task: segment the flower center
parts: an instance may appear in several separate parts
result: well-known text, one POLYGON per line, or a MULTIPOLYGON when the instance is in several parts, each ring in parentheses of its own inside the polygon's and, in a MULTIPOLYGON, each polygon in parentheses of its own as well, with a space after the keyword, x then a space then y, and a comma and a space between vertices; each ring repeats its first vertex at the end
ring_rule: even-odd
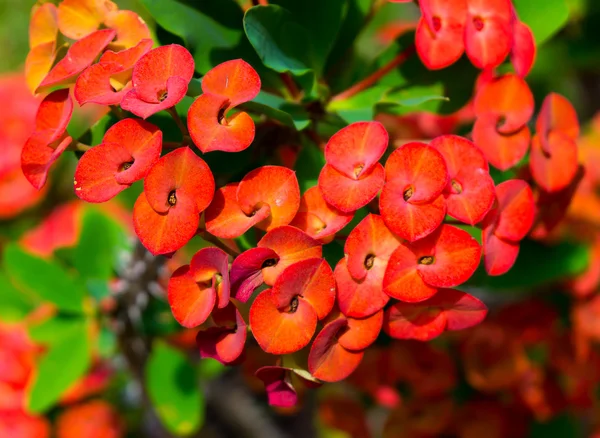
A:
POLYGON ((364 261, 364 265, 367 270, 369 270, 373 267, 375 259, 375 255, 371 254, 367 255, 364 261))
POLYGON ((163 102, 168 96, 168 92, 165 90, 158 93, 158 98, 160 102, 163 102))
POLYGON ((297 310, 299 303, 298 299, 296 296, 291 300, 289 308, 288 313, 295 313, 297 310))
POLYGON ((419 257, 418 262, 419 264, 428 265, 430 265, 434 263, 435 259, 433 256, 424 256, 420 258, 419 257))
POLYGON ((358 178, 364 168, 364 164, 359 164, 355 166, 354 170, 354 174, 356 178, 358 178))
POLYGON ((261 269, 274 266, 277 264, 277 260, 273 258, 272 258, 264 261, 261 267, 261 269))
POLYGON ((454 180, 452 180, 451 183, 452 190, 454 194, 461 194, 463 190, 462 186, 458 181, 454 180))
POLYGON ((441 19, 438 17, 433 17, 432 21, 433 23, 434 31, 438 32, 441 28, 441 19))
POLYGON ((129 162, 125 162, 120 165, 119 169, 120 173, 122 171, 128 170, 134 164, 134 160, 133 160, 129 162))
POLYGON ((473 20, 473 24, 476 30, 479 31, 483 30, 484 26, 484 23, 481 17, 474 17, 473 20))
POLYGON ((217 115, 218 123, 221 124, 226 124, 225 115, 226 111, 229 106, 230 102, 229 100, 226 100, 220 108, 217 115))
POLYGON ((413 196, 414 192, 414 188, 411 186, 407 187, 403 193, 403 198, 406 202, 407 201, 413 196))
POLYGON ((168 204, 171 206, 175 206, 177 202, 176 191, 174 190, 170 192, 168 196, 168 204))

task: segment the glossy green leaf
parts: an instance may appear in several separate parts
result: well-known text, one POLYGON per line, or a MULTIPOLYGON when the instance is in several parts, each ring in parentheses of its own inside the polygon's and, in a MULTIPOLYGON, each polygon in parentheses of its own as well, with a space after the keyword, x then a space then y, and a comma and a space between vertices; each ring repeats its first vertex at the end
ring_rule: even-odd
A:
POLYGON ((380 102, 388 91, 390 87, 375 85, 347 99, 333 101, 328 105, 328 110, 336 113, 349 124, 359 121, 364 121, 373 120, 375 113, 375 108, 378 102, 380 102))
POLYGON ((238 44, 242 36, 241 30, 229 28, 196 9, 175 0, 140 0, 158 24, 167 31, 182 38, 194 56, 197 71, 204 73, 219 63, 227 59, 226 52, 235 48, 238 44))
POLYGON ((82 228, 78 244, 75 249, 74 254, 74 261, 75 267, 81 276, 86 279, 95 279, 108 280, 113 274, 116 261, 119 252, 127 248, 128 244, 124 230, 113 220, 96 209, 87 209, 84 214, 82 224, 82 228))
POLYGON ((15 244, 8 244, 4 251, 5 270, 13 285, 33 297, 37 297, 41 300, 50 302, 56 305, 58 309, 66 312, 79 313, 83 312, 84 289, 80 283, 64 268, 55 261, 40 258, 27 252, 15 244))
POLYGON ((264 65, 280 73, 289 72, 295 75, 303 75, 312 72, 315 65, 313 49, 310 44, 311 40, 307 29, 299 24, 288 10, 276 5, 256 6, 247 10, 244 16, 244 29, 248 38, 264 65))
POLYGON ((502 276, 488 276, 481 265, 469 282, 471 284, 488 288, 508 291, 512 290, 516 292, 520 290, 530 289, 572 277, 584 271, 589 263, 589 251, 586 245, 564 242, 551 246, 525 239, 521 244, 520 251, 516 262, 512 269, 502 276))
POLYGON ((160 341, 155 343, 146 368, 146 385, 150 398, 159 417, 168 430, 172 433, 179 435, 189 435, 200 427, 204 419, 204 402, 196 376, 196 370, 183 353, 160 341))
POLYGON ((309 116, 302 106, 288 101, 280 97, 273 94, 261 91, 256 98, 249 102, 242 104, 243 108, 263 114, 272 119, 274 119, 285 125, 300 131, 309 126, 310 122, 309 116))
POLYGON ((72 316, 58 315, 36 324, 31 325, 28 330, 30 336, 36 343, 53 345, 62 341, 62 340, 71 336, 77 332, 85 331, 85 319, 81 316, 72 316))
POLYGON ((513 2, 520 20, 526 23, 531 29, 534 35, 537 45, 541 45, 559 31, 567 23, 569 16, 569 10, 565 0, 514 0, 513 2))
POLYGON ((53 341, 37 365, 37 371, 28 392, 27 406, 31 412, 38 413, 46 411, 54 405, 72 384, 85 375, 91 363, 91 347, 85 325, 79 324, 70 330, 66 330, 61 338, 53 341))
POLYGON ((21 291, 12 285, 8 277, 4 272, 0 271, 0 301, 0 320, 7 321, 18 321, 23 319, 39 302, 39 298, 21 291))

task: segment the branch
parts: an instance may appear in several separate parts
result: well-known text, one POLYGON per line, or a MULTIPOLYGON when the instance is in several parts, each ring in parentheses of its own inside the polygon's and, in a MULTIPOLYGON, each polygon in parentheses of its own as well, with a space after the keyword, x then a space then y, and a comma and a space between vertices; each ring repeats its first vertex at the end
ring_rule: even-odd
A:
POLYGON ((349 98, 370 87, 397 67, 404 63, 415 51, 415 46, 411 45, 400 53, 393 59, 390 62, 356 84, 344 91, 332 97, 331 102, 335 101, 344 100, 349 98))
POLYGON ((235 258, 241 254, 239 252, 231 248, 227 245, 220 239, 206 231, 202 232, 202 238, 206 241, 213 244, 213 245, 222 250, 234 258, 235 258))

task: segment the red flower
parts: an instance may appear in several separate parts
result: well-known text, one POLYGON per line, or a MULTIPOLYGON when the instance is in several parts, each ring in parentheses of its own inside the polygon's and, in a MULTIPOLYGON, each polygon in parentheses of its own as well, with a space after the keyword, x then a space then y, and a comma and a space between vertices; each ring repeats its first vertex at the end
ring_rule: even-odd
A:
POLYGON ((485 217, 482 238, 485 266, 488 275, 501 275, 505 273, 513 266, 519 251, 519 241, 525 237, 533 225, 535 210, 535 205, 532 191, 529 185, 524 180, 508 180, 496 186, 497 206, 485 217))
POLYGON ((144 39, 134 47, 118 52, 106 51, 96 64, 90 66, 79 75, 74 90, 74 95, 79 104, 94 103, 105 105, 116 105, 120 103, 126 93, 132 88, 131 77, 134 66, 141 57, 152 48, 152 39, 144 39))
POLYGON ((383 329, 390 336, 397 339, 416 339, 422 341, 427 341, 433 339, 441 334, 446 330, 462 330, 478 324, 484 319, 487 313, 487 308, 480 300, 466 293, 452 289, 440 289, 436 294, 427 300, 416 303, 409 303, 397 302, 386 310, 383 329))
POLYGON ((232 238, 240 236, 253 226, 268 231, 280 226, 289 224, 296 214, 300 201, 300 190, 294 171, 284 167, 276 166, 263 166, 248 173, 240 183, 229 184, 219 189, 216 194, 206 213, 206 230, 216 236, 223 238, 232 238))
POLYGON ((79 198, 88 202, 104 202, 112 198, 135 182, 145 177, 153 166, 159 159, 162 147, 162 132, 156 127, 144 121, 130 119, 126 119, 117 123, 107 130, 101 144, 87 151, 79 160, 74 176, 75 193, 79 198))
POLYGON ((215 308, 212 314, 212 321, 214 325, 199 330, 196 339, 197 344, 201 358, 212 358, 217 360, 224 364, 232 364, 241 357, 244 350, 247 334, 246 324, 241 314, 233 302, 228 302, 224 308, 215 308))
POLYGON ((208 205, 213 197, 215 185, 213 176, 207 164, 187 147, 177 149, 162 157, 151 169, 144 180, 144 191, 138 198, 133 209, 133 218, 135 231, 143 245, 153 254, 168 254, 177 250, 187 243, 196 233, 199 223, 199 215, 208 205))
POLYGON ((448 183, 448 172, 445 160, 438 150, 426 144, 417 142, 412 142, 403 145, 394 151, 387 160, 385 169, 386 175, 386 182, 380 197, 380 208, 383 220, 390 229, 401 238, 411 241, 422 238, 434 231, 442 222, 446 213, 446 204, 444 199, 443 192, 448 183))
POLYGON ((481 253, 481 246, 465 231, 450 225, 442 225, 436 232, 420 240, 410 243, 402 243, 393 253, 388 263, 383 282, 383 289, 386 294, 401 301, 412 302, 418 302, 426 300, 436 294, 438 288, 445 288, 458 286, 470 278, 479 264, 481 253))
POLYGON ((515 18, 513 26, 513 44, 511 54, 511 61, 517 75, 523 78, 527 76, 533 66, 536 55, 536 46, 533 34, 529 26, 515 18))
POLYGON ((471 142, 461 137, 450 135, 438 137, 429 144, 438 149, 444 158, 448 169, 449 181, 444 191, 447 208, 447 214, 467 224, 473 225, 481 221, 492 207, 495 198, 494 183, 488 171, 488 164, 480 150, 471 142))
POLYGON ((269 231, 258 243, 256 248, 249 249, 235 259, 231 268, 231 284, 233 297, 242 302, 246 302, 250 297, 255 289, 263 283, 273 287, 277 278, 285 268, 295 263, 306 259, 322 257, 322 246, 315 240, 302 231, 290 226, 282 226, 269 231))
POLYGON ((238 112, 227 118, 227 113, 237 105, 254 99, 259 93, 261 86, 261 82, 257 72, 247 63, 241 59, 227 61, 218 65, 206 73, 201 84, 203 92, 190 107, 188 114, 188 125, 191 138, 203 153, 216 150, 231 152, 238 152, 248 148, 254 139, 255 129, 254 122, 246 112, 238 112))
POLYGON ((193 256, 189 265, 185 265, 176 270, 171 277, 168 287, 168 300, 174 317, 181 325, 187 328, 194 328, 205 322, 211 313, 216 304, 218 308, 224 308, 229 302, 230 289, 229 278, 228 257, 226 253, 216 247, 208 247, 200 250, 193 256))
POLYGON ((474 103, 477 119, 473 128, 473 138, 476 145, 482 150, 490 164, 501 170, 505 170, 517 164, 526 154, 529 146, 530 132, 527 125, 533 113, 534 107, 533 96, 526 82, 516 75, 505 75, 484 84, 477 92, 474 103))
POLYGON ((390 298, 382 290, 383 279, 389 258, 399 244, 399 239, 390 232, 380 216, 370 214, 357 225, 348 237, 344 249, 346 257, 340 260, 335 269, 335 277, 337 285, 337 297, 339 306, 344 315, 360 318, 370 316, 384 307, 390 298))
POLYGON ((73 43, 65 55, 49 72, 36 90, 36 94, 42 92, 56 86, 72 83, 81 72, 93 63, 96 58, 102 51, 114 38, 116 34, 114 30, 104 29, 92 33, 81 39, 73 43))
POLYGON ((278 276, 272 289, 261 292, 254 301, 250 310, 250 323, 254 337, 264 351, 273 354, 289 354, 304 348, 310 341, 316 329, 317 321, 326 317, 333 307, 335 299, 335 282, 332 270, 324 259, 317 258, 310 258, 289 266, 278 276))
POLYGON ((144 119, 159 111, 167 109, 177 104, 186 94, 188 85, 194 73, 194 60, 189 51, 180 45, 172 44, 151 50, 139 59, 133 68, 132 79, 133 88, 122 98, 121 107, 144 119))
POLYGON ((364 351, 352 351, 348 350, 341 345, 338 336, 346 329, 348 324, 345 319, 341 318, 332 321, 325 325, 321 331, 316 337, 311 347, 308 359, 308 368, 310 373, 317 379, 327 382, 334 382, 342 380, 349 376, 359 365, 364 355, 364 351))
POLYGON ((83 436, 93 438, 121 438, 124 434, 124 425, 117 412, 111 405, 104 401, 100 400, 94 400, 78 405, 68 409, 62 413, 58 418, 56 427, 57 431, 57 438, 74 438, 83 436))
POLYGON ((41 103, 37 111, 34 131, 23 147, 21 158, 21 164, 24 175, 35 188, 40 189, 45 185, 49 169, 71 142, 72 138, 68 136, 66 129, 71 117, 73 109, 73 103, 68 89, 62 89, 47 95, 41 103))
POLYGON ((308 372, 293 368, 278 366, 263 366, 256 371, 255 376, 264 382, 269 405, 280 407, 292 407, 296 405, 298 401, 298 397, 294 385, 294 380, 298 380, 309 387, 315 387, 320 385, 310 375, 308 372))
POLYGON ((352 212, 368 204, 377 194, 383 185, 384 173, 382 165, 378 162, 388 146, 388 133, 380 122, 356 122, 342 129, 333 135, 325 146, 325 159, 327 163, 323 168, 319 176, 318 185, 323 197, 327 203, 344 212, 352 212))
POLYGON ((510 0, 467 0, 467 7, 468 13, 465 30, 465 42, 466 52, 473 65, 481 69, 489 69, 499 66, 510 52, 512 45, 512 6, 510 0))
POLYGON ((341 313, 337 305, 326 319, 326 323, 336 320, 341 319, 346 322, 346 328, 338 334, 338 341, 343 348, 352 351, 357 351, 364 350, 375 342, 382 328, 384 313, 382 309, 367 317, 361 318, 356 318, 348 317, 341 313))
POLYGON ((343 212, 328 204, 323 197, 318 185, 309 189, 302 195, 298 212, 290 224, 304 231, 313 238, 318 239, 323 243, 327 243, 333 240, 335 234, 347 225, 353 218, 354 214, 349 212, 343 212))
POLYGON ((419 21, 415 37, 415 44, 420 58, 425 66, 430 69, 441 69, 454 63, 462 56, 465 47, 463 38, 467 16, 467 0, 423 0, 419 4, 423 16, 419 21))

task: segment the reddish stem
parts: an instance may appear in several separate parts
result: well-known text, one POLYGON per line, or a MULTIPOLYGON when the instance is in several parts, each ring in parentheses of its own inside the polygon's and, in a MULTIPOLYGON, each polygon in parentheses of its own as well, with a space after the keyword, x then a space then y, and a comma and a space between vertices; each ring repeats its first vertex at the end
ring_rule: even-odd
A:
POLYGON ((291 96, 294 100, 298 99, 300 95, 300 91, 297 86, 293 79, 289 73, 281 73, 280 76, 283 82, 291 96))
POLYGON ((415 49, 414 45, 411 45, 400 53, 393 59, 390 62, 356 84, 344 91, 332 97, 331 101, 335 101, 344 100, 349 98, 368 88, 373 85, 390 72, 397 67, 402 64, 414 53, 415 49))

